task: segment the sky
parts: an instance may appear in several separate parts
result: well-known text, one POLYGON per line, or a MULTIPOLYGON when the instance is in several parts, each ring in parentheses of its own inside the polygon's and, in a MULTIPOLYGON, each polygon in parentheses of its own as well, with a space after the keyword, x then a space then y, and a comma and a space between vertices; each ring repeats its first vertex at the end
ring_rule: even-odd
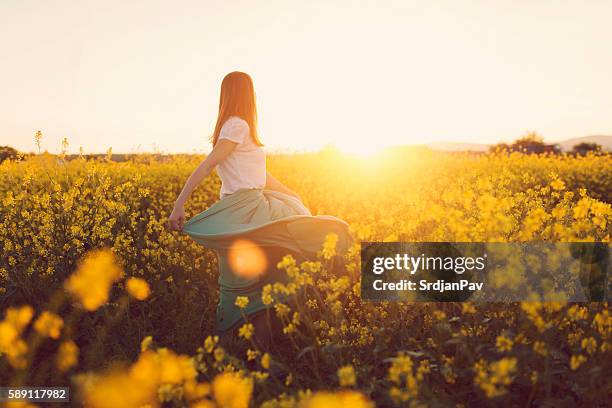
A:
POLYGON ((115 1, 61 1, 1 0, 0 9, 0 145, 10 145, 22 151, 35 151, 34 135, 37 130, 43 131, 42 147, 57 153, 65 136, 69 140, 69 151, 104 152, 111 146, 114 152, 206 152, 211 149, 207 140, 215 125, 221 78, 235 69, 251 74, 257 93, 261 137, 268 150, 296 151, 317 149, 329 144, 350 152, 369 152, 386 146, 451 141, 478 143, 510 142, 527 131, 538 131, 548 142, 589 135, 612 134, 612 1, 473 0, 429 1, 115 1))

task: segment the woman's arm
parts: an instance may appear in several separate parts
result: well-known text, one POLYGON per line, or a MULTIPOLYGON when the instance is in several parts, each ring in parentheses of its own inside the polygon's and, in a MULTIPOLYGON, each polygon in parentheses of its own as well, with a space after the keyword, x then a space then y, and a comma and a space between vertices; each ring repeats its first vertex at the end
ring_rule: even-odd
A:
POLYGON ((291 190, 284 185, 268 172, 266 174, 266 183, 265 188, 271 190, 277 191, 293 196, 297 198, 301 201, 301 197, 295 192, 291 190))
POLYGON ((224 139, 219 139, 211 152, 206 158, 194 171, 189 177, 176 201, 172 212, 168 220, 168 227, 172 230, 182 230, 185 219, 184 205, 197 186, 201 183, 203 179, 207 177, 217 165, 225 159, 236 147, 237 143, 224 139))

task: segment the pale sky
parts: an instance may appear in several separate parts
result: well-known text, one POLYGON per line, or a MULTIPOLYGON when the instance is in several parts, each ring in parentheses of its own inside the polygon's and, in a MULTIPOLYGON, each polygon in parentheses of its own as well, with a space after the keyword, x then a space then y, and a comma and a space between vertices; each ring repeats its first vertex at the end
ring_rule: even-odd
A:
POLYGON ((88 152, 103 152, 112 146, 114 152, 150 151, 155 148, 169 152, 209 151, 208 136, 214 127, 221 79, 229 71, 242 70, 252 75, 258 97, 261 136, 268 149, 315 149, 330 143, 352 152, 392 145, 450 141, 489 143, 511 140, 532 129, 551 141, 596 134, 612 134, 612 1, 488 1, 231 1, 90 1, 0 0, 0 145, 10 145, 24 151, 34 151, 34 131, 43 130, 43 147, 56 153, 66 136, 74 153, 81 146, 88 152))

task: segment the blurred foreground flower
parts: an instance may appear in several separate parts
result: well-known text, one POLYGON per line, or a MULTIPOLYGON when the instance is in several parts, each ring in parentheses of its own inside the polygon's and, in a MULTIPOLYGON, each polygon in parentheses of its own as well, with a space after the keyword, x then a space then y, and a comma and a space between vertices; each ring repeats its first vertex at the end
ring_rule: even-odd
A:
POLYGON ((251 379, 244 378, 238 374, 227 372, 216 376, 212 383, 213 394, 216 401, 219 406, 225 408, 248 408, 253 388, 253 384, 251 379))
POLYGON ((370 408, 374 407, 371 401, 362 394, 354 391, 343 391, 335 393, 323 391, 314 393, 311 398, 306 399, 300 406, 300 408, 324 408, 331 407, 370 408))
POLYGON ((55 339, 58 339, 60 335, 60 332, 64 324, 62 318, 54 313, 47 311, 43 311, 37 319, 34 324, 34 328, 40 335, 48 337, 55 339))
POLYGON ((61 343, 59 347, 56 361, 58 369, 61 371, 66 371, 77 364, 78 360, 79 350, 77 346, 73 341, 69 340, 61 343))
POLYGON ((65 286, 67 291, 77 298, 86 310, 92 311, 96 310, 102 305, 107 302, 109 291, 113 283, 120 279, 123 274, 123 272, 116 262, 114 254, 109 249, 102 249, 88 253, 82 261, 77 270, 68 280, 65 286))
POLYGON ((185 355, 178 355, 167 349, 163 348, 156 351, 146 351, 140 354, 139 358, 132 366, 125 369, 113 369, 103 374, 88 373, 77 376, 77 382, 85 406, 97 408, 134 407, 150 406, 155 407, 160 405, 164 396, 161 390, 168 389, 166 386, 190 384, 193 388, 197 373, 192 358, 185 355))
POLYGON ((148 298, 150 294, 150 289, 148 284, 144 279, 134 277, 130 277, 126 283, 126 288, 129 294, 134 298, 138 300, 144 300, 148 298))
POLYGON ((25 355, 28 349, 27 343, 19 337, 32 318, 34 311, 31 306, 26 305, 19 308, 11 308, 7 309, 4 320, 0 324, 0 353, 6 354, 9 362, 13 367, 21 369, 26 367, 26 362, 25 355))

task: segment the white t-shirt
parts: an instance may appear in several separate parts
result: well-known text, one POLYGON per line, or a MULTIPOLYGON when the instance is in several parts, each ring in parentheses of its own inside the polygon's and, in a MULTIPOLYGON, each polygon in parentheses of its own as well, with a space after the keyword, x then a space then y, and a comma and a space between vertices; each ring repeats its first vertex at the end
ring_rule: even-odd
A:
POLYGON ((217 165, 217 172, 222 182, 220 196, 222 198, 239 190, 245 188, 249 189, 258 188, 263 188, 266 183, 266 158, 264 150, 256 144, 250 135, 250 131, 248 123, 239 117, 233 116, 226 120, 220 131, 219 140, 224 139, 237 143, 237 145, 232 153, 217 165))

